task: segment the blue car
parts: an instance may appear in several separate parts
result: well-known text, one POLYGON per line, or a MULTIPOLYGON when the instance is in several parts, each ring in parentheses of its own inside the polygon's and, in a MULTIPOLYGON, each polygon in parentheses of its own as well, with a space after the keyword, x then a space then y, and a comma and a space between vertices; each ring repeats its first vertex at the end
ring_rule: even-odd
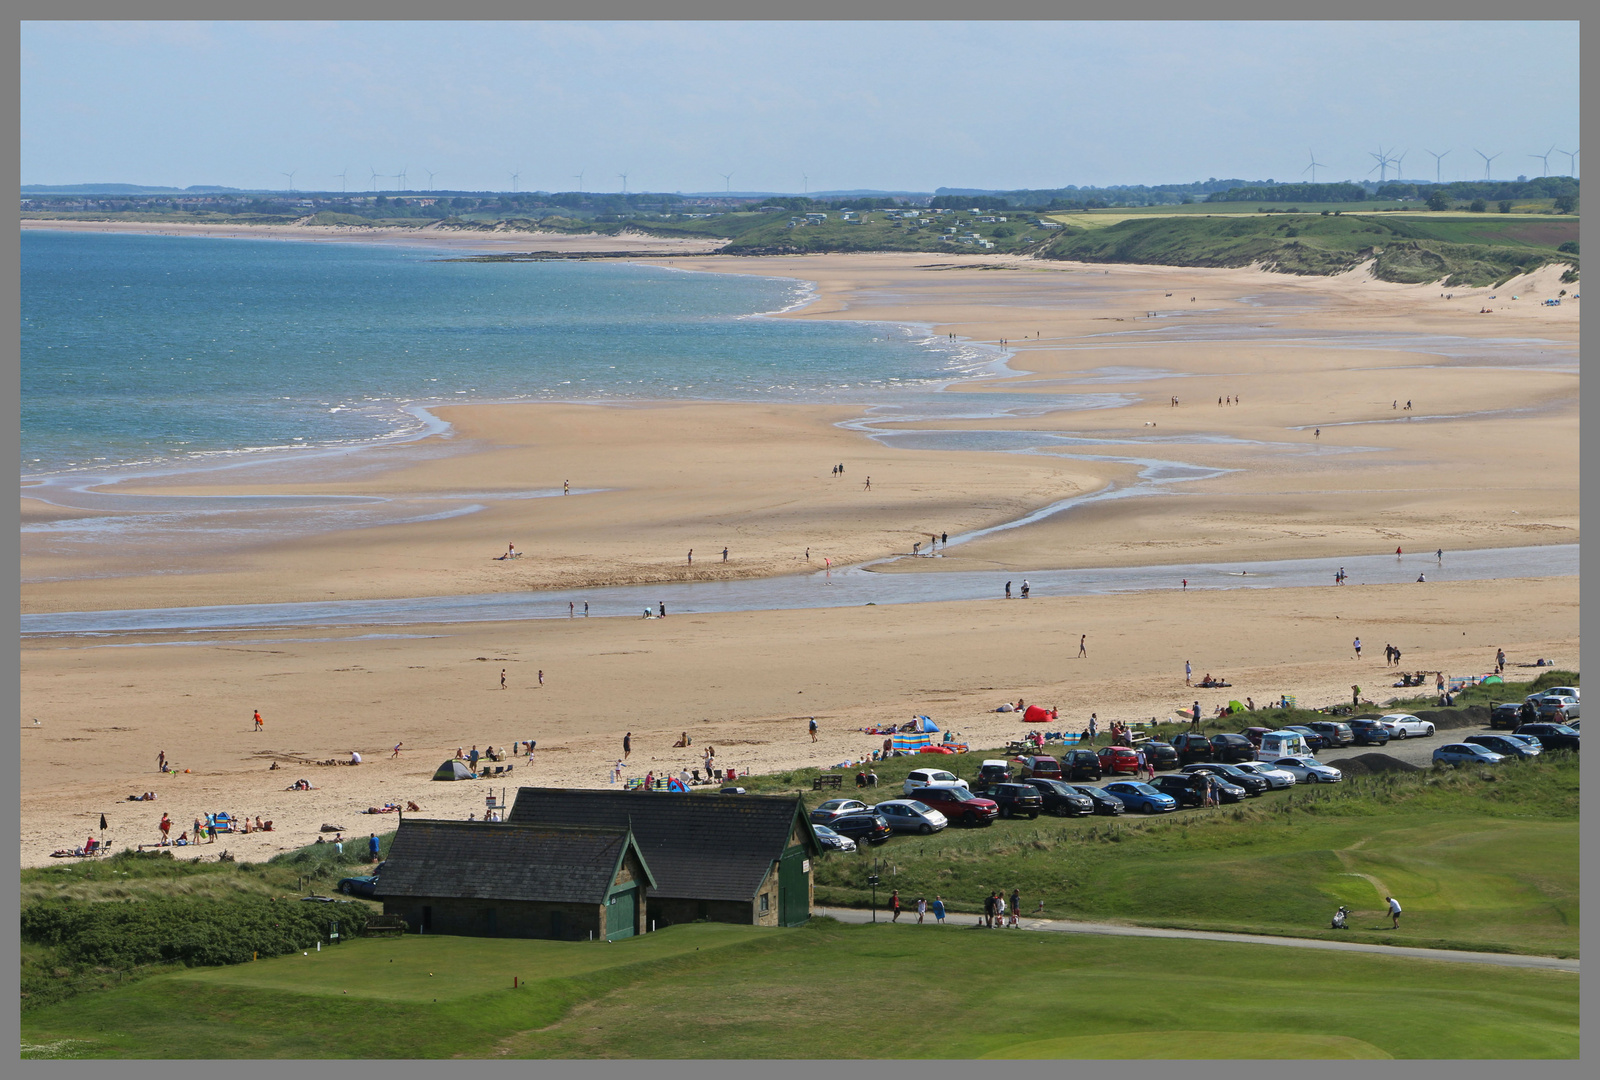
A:
POLYGON ((1117 781, 1103 786, 1103 790, 1119 799, 1130 809, 1146 813, 1158 813, 1171 812, 1177 810, 1177 801, 1172 797, 1159 791, 1148 784, 1137 781, 1117 781))

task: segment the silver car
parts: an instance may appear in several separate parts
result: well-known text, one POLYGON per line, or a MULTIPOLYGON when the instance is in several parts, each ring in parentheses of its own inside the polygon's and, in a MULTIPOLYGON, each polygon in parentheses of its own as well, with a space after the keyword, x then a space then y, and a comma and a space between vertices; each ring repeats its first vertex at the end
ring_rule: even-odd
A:
POLYGON ((1277 759, 1271 763, 1276 768, 1289 772, 1294 775, 1298 783, 1332 783, 1342 781, 1342 773, 1337 769, 1317 761, 1314 757, 1307 755, 1297 755, 1277 759))
POLYGON ((1464 742, 1481 746, 1495 753, 1508 757, 1523 759, 1533 758, 1542 753, 1542 746, 1536 745, 1535 741, 1524 737, 1515 736, 1479 734, 1467 737, 1464 742))
POLYGON ((1470 743, 1453 743, 1436 748, 1432 756, 1433 764, 1497 764, 1506 760, 1506 756, 1492 751, 1485 747, 1470 743))
POLYGON ((1530 696, 1528 700, 1535 706, 1542 721, 1549 721, 1553 718, 1560 722, 1556 714, 1558 709, 1568 720, 1580 717, 1578 698, 1556 693, 1546 693, 1541 695, 1530 696))
POLYGON ((1271 790, 1293 787, 1297 781, 1295 775, 1289 771, 1275 768, 1269 762, 1257 761, 1235 763, 1235 767, 1245 772, 1254 774, 1266 780, 1271 790))
POLYGON ((849 837, 839 834, 825 825, 813 824, 812 829, 824 849, 845 852, 854 852, 857 848, 856 842, 849 837))
POLYGON ((916 800, 903 799, 878 803, 874 809, 895 832, 911 832, 926 835, 947 828, 948 820, 944 814, 916 800))
POLYGON ((1392 739, 1402 740, 1409 737, 1422 736, 1432 736, 1435 730, 1434 725, 1411 714, 1397 713, 1380 716, 1378 721, 1390 734, 1392 739))

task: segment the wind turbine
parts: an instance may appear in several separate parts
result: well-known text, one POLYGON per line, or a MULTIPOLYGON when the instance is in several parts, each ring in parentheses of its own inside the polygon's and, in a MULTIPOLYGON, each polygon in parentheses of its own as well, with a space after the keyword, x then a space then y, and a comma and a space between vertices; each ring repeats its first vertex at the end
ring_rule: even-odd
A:
POLYGON ((1500 151, 1493 155, 1485 155, 1482 151, 1475 148, 1475 152, 1485 160, 1485 181, 1491 179, 1490 172, 1490 166, 1493 159, 1504 153, 1500 151))
POLYGON ((803 173, 803 194, 808 194, 809 189, 808 186, 808 176, 803 173))
POLYGON ((381 174, 374 168, 370 166, 371 170, 371 175, 370 180, 373 192, 377 192, 376 181, 381 174))
POLYGON ((1556 151, 1553 143, 1552 146, 1543 154, 1529 154, 1528 156, 1542 160, 1544 167, 1544 176, 1548 176, 1549 172, 1548 157, 1556 151))
POLYGON ((1404 157, 1409 153, 1409 147, 1408 150, 1403 152, 1397 157, 1392 157, 1390 160, 1396 169, 1396 181, 1402 180, 1402 165, 1404 157))
POLYGON ((293 178, 298 169, 291 171, 279 173, 289 179, 289 187, 288 189, 290 193, 294 193, 293 178))
POLYGON ((1577 148, 1572 151, 1556 151, 1565 154, 1569 157, 1569 176, 1576 177, 1576 169, 1575 160, 1580 151, 1577 148))
POLYGON ((434 176, 437 174, 431 170, 423 170, 429 175, 428 190, 431 191, 436 190, 434 186, 434 176))
POLYGON ((1452 150, 1448 150, 1442 153, 1436 153, 1425 148, 1425 151, 1436 158, 1436 183, 1440 183, 1442 157, 1448 155, 1452 150))
POLYGON ((406 167, 402 167, 399 173, 395 174, 394 177, 399 183, 399 189, 402 191, 406 190, 406 178, 407 174, 406 167))
POLYGON ((627 191, 626 184, 628 173, 619 173, 618 175, 622 182, 621 193, 625 195, 627 191))
POLYGON ((575 174, 574 178, 578 180, 578 187, 577 192, 581 194, 583 191, 583 182, 584 172, 581 170, 579 174, 575 174))
POLYGON ((732 173, 727 174, 719 174, 725 176, 725 194, 731 193, 731 177, 732 173))
POLYGON ((1307 169, 1302 170, 1302 175, 1307 171, 1311 172, 1313 185, 1316 182, 1315 169, 1319 167, 1327 168, 1324 164, 1316 162, 1314 152, 1308 149, 1308 153, 1310 156, 1310 164, 1307 169))
POLYGON ((1380 184, 1386 182, 1386 170, 1391 161, 1390 157, 1381 147, 1377 153, 1369 153, 1369 155, 1375 158, 1378 163, 1372 170, 1369 170, 1369 176, 1371 171, 1380 171, 1380 184))
POLYGON ((348 170, 348 166, 345 166, 344 171, 339 174, 333 174, 341 180, 341 193, 345 193, 345 187, 346 175, 348 170))
POLYGON ((513 171, 510 175, 512 192, 517 192, 520 174, 518 171, 513 171))

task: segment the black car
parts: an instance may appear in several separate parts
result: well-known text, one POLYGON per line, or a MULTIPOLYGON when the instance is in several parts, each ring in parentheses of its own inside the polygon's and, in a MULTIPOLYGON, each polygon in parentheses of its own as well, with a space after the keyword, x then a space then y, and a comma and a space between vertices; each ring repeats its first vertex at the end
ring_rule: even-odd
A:
POLYGON ((1174 747, 1180 766, 1209 760, 1214 756, 1210 740, 1205 735, 1193 732, 1183 732, 1173 736, 1170 744, 1174 747))
POLYGON ((1494 705, 1491 712, 1489 728, 1497 730, 1501 729, 1512 730, 1523 724, 1537 722, 1537 712, 1530 703, 1507 702, 1494 705))
POLYGON ((1036 789, 1042 797, 1042 808, 1044 812, 1060 816, 1074 816, 1091 815, 1096 811, 1092 800, 1064 782, 1047 778, 1033 777, 1024 782, 1036 789))
POLYGON ((847 814, 830 822, 828 826, 836 832, 857 841, 876 844, 884 842, 893 834, 884 817, 876 812, 847 814))
POLYGON ((1029 784, 1017 782, 989 784, 977 793, 999 804, 1001 817, 1023 816, 1035 820, 1043 810, 1043 798, 1038 790, 1029 784))
POLYGON ((1177 800, 1179 808, 1204 806, 1205 782, 1201 777, 1208 777, 1219 802, 1242 802, 1247 796, 1246 789, 1213 773, 1185 771, 1181 773, 1160 776, 1149 782, 1153 787, 1177 800))
POLYGON ((1349 745, 1354 741, 1353 730, 1349 724, 1341 721, 1314 721, 1306 726, 1327 738, 1332 747, 1341 747, 1349 745))
POLYGON ((1122 800, 1100 788, 1087 785, 1068 785, 1081 794, 1092 800, 1094 813, 1098 815, 1115 816, 1125 813, 1126 807, 1122 800))
POLYGON ((1159 771, 1170 770, 1178 768, 1180 763, 1177 750, 1171 743, 1161 740, 1151 739, 1141 744, 1138 748, 1144 752, 1149 763, 1153 768, 1159 771))
POLYGON ((1354 744, 1364 746, 1382 746, 1387 744, 1391 737, 1389 732, 1375 719, 1366 718, 1349 720, 1349 726, 1354 744))
POLYGON ((1313 752, 1328 748, 1329 740, 1322 734, 1305 725, 1288 725, 1280 730, 1293 731, 1300 734, 1305 738, 1308 748, 1313 752))
POLYGON ((1255 760, 1256 750, 1245 735, 1229 733, 1220 733, 1211 737, 1209 742, 1212 753, 1210 757, 1204 760, 1229 763, 1255 760))
POLYGON ((1086 749, 1073 749, 1065 752, 1060 759, 1060 767, 1063 781, 1100 780, 1103 776, 1098 756, 1094 751, 1086 749))
POLYGON ((1531 736, 1538 740, 1545 751, 1564 750, 1579 751, 1580 732, 1566 725, 1554 723, 1533 723, 1520 725, 1513 734, 1531 736))
POLYGON ((1270 785, 1264 777, 1254 775, 1227 763, 1208 762, 1186 766, 1183 771, 1187 772, 1206 771, 1229 783, 1244 788, 1248 796, 1258 796, 1268 790, 1270 785))
POLYGON ((1514 759, 1528 759, 1539 756, 1542 752, 1542 746, 1529 746, 1514 739, 1498 735, 1480 735, 1466 737, 1463 742, 1482 746, 1491 751, 1514 759))

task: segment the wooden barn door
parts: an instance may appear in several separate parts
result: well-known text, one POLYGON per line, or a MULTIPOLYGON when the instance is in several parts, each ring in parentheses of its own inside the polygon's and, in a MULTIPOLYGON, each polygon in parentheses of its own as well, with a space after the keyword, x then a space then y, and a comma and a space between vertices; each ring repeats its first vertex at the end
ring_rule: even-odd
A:
POLYGON ((785 926, 796 926, 807 922, 810 916, 808 883, 804 848, 796 847, 785 852, 779 865, 779 923, 785 926))
POLYGON ((636 920, 637 894, 638 885, 611 894, 607 899, 606 940, 615 940, 633 936, 637 933, 636 920))

